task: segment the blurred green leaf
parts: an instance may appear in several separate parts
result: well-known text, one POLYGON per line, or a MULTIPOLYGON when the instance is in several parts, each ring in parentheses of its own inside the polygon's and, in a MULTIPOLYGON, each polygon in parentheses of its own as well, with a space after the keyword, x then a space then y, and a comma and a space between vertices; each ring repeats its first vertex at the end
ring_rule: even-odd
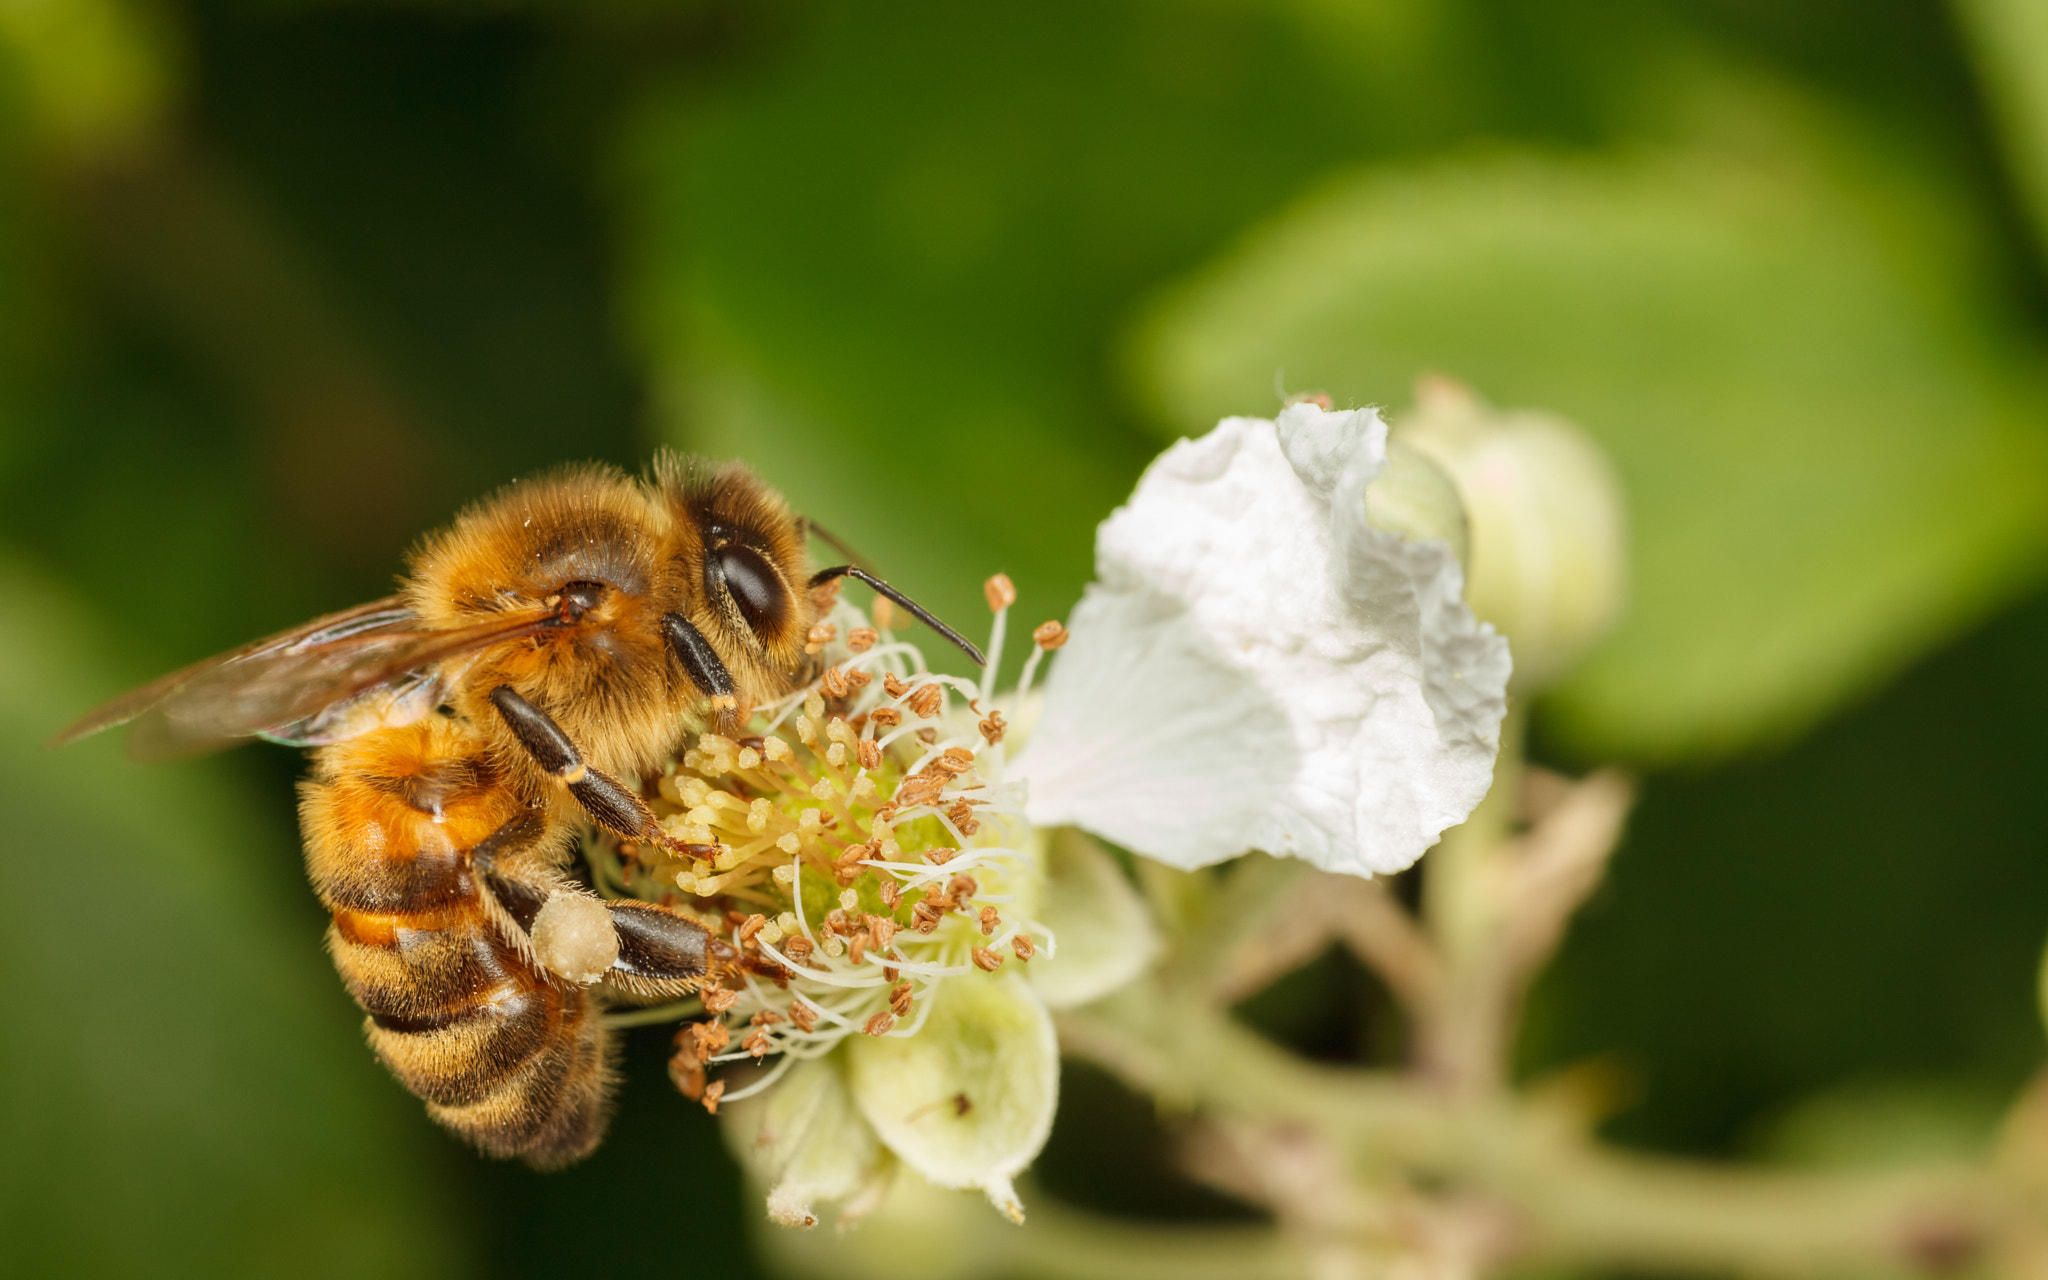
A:
POLYGON ((2029 0, 1952 0, 1968 43, 2009 169, 2033 219, 2036 236, 2048 245, 2048 8, 2029 0))
POLYGON ((116 734, 52 752, 37 744, 111 688, 92 660, 96 636, 59 589, 0 551, 0 589, 11 605, 0 617, 0 788, 11 822, 1 859, 7 926, 0 934, 0 1025, 0 1271, 13 1275, 373 1276, 458 1274, 457 1240, 411 1100, 376 1067, 355 1029, 355 1015, 322 957, 314 914, 281 898, 285 877, 253 873, 260 859, 296 859, 290 836, 252 823, 218 769, 197 765, 145 768, 122 761, 116 734))
POLYGON ((1327 185, 1155 305, 1134 344, 1136 373, 1164 425, 1193 434, 1227 413, 1272 411, 1276 386, 1327 389, 1341 403, 1400 403, 1423 371, 1458 376, 1501 405, 1555 410, 1577 419, 1612 452, 1629 490, 1635 526, 1633 603, 1621 629, 1553 699, 1553 726, 1578 750, 1668 760, 1727 752, 1798 729, 1977 617, 2038 565, 2045 400, 2017 340, 1971 279, 1967 212, 1947 207, 1895 153, 1878 169, 1840 133, 1761 98, 1735 104, 1759 144, 1702 146, 1596 157, 1492 151, 1418 167, 1368 169, 1327 185))

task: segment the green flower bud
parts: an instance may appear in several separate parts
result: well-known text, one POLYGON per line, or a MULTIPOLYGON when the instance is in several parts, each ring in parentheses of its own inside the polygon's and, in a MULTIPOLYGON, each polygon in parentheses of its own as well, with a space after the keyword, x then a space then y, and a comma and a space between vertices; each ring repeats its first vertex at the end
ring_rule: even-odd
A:
POLYGON ((1620 483, 1604 453, 1578 427, 1547 413, 1493 410, 1459 383, 1433 377, 1418 384, 1415 410, 1396 426, 1396 440, 1438 462, 1462 495, 1470 533, 1466 598, 1475 613, 1508 636, 1514 663, 1512 689, 1525 695, 1554 683, 1611 630, 1622 610, 1626 592, 1626 516, 1620 483))

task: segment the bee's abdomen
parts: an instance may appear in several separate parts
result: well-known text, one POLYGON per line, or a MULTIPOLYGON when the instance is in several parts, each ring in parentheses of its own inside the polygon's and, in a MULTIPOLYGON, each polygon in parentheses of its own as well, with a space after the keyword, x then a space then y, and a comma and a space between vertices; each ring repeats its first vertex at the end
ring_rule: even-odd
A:
POLYGON ((429 723, 375 732, 323 752, 316 778, 304 787, 302 806, 309 878, 334 920, 327 943, 344 983, 368 1015, 365 1032, 375 1052, 406 1087, 427 1102, 430 1114, 492 1155, 521 1157, 541 1167, 567 1164, 588 1153, 602 1135, 607 1115, 607 1048, 595 1007, 582 989, 553 981, 520 953, 494 920, 471 852, 486 844, 502 858, 508 835, 529 846, 550 833, 482 764, 461 754, 468 744, 449 725, 429 723))

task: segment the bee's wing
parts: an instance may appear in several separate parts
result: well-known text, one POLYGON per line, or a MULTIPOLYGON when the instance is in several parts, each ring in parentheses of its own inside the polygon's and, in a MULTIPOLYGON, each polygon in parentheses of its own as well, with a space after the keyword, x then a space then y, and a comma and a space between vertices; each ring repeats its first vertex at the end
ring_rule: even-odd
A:
POLYGON ((61 745, 116 725, 136 721, 129 743, 131 754, 150 759, 199 753, 301 722, 339 703, 428 666, 505 641, 532 634, 551 621, 552 611, 530 610, 501 614, 465 628, 423 628, 415 615, 394 597, 328 616, 183 669, 106 704, 57 735, 51 745, 61 745))

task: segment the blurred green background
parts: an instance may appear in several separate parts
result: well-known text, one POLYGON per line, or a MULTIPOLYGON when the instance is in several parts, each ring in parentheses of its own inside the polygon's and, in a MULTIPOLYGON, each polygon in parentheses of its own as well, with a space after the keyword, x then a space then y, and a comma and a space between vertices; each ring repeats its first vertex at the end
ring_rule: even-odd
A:
MULTIPOLYGON (((1633 607, 1618 633, 1537 709, 1538 754, 1566 769, 1619 760, 1647 773, 1646 795, 1614 873, 1537 993, 1523 1055, 1530 1074, 1603 1056, 1630 1085, 1615 1135, 1668 1150, 1806 1159, 1967 1139, 2042 1057, 2033 976, 2048 924, 2048 274, 2048 24, 2021 1, 1157 0, 846 4, 0 0, 0 792, 8 807, 0 965, 0 1270, 10 1275, 552 1275, 565 1269, 746 1272, 758 1203, 740 1188, 708 1118, 668 1090, 661 1030, 633 1033, 620 1121, 588 1165, 548 1178, 478 1160, 439 1134, 362 1048, 298 870, 290 753, 273 747, 144 770, 105 740, 50 754, 36 744, 97 700, 170 667, 385 590, 408 542, 502 481, 569 458, 639 465, 660 443, 745 458, 947 617, 978 618, 982 576, 1009 571, 1032 618, 1063 613, 1088 577, 1092 531, 1165 441, 1310 388, 1401 414, 1418 373, 1452 374, 1498 403, 1571 415, 1617 459, 1635 519, 1633 607)), ((1149 1219, 1230 1211, 1176 1179, 1148 1106, 1074 1069, 1037 1193, 1149 1219)), ((1356 966, 1333 954, 1255 1001, 1246 1016, 1318 1056, 1396 1060, 1384 998, 1356 966)))

